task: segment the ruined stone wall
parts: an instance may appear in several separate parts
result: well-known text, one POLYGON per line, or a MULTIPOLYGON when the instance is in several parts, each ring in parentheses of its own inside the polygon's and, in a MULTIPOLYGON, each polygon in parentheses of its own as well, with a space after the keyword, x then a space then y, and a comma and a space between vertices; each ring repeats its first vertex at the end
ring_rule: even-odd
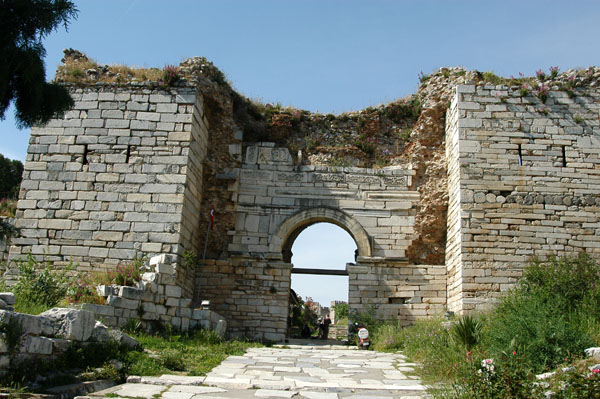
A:
POLYGON ((446 270, 444 265, 410 265, 405 262, 396 262, 383 259, 364 258, 360 257, 357 264, 347 264, 347 269, 349 276, 349 308, 351 312, 375 312, 376 317, 381 320, 396 321, 402 325, 408 325, 413 324, 415 320, 422 319, 443 314, 446 302, 446 270))
MULTIPOLYGON (((164 88, 140 84, 122 85, 100 84, 95 86, 69 87, 76 106, 61 119, 55 119, 45 126, 32 128, 30 141, 18 206, 16 226, 20 229, 21 236, 13 240, 10 258, 22 258, 27 252, 60 265, 72 259, 82 271, 159 253, 181 255, 184 249, 198 249, 200 240, 196 231, 201 190, 202 162, 206 153, 207 131, 201 96, 197 95, 195 87, 184 85, 174 88, 164 88)), ((192 296, 193 286, 186 274, 178 276, 188 296, 192 296)))
POLYGON ((287 321, 289 301, 291 264, 278 261, 270 261, 248 258, 234 258, 227 260, 207 260, 201 261, 197 270, 195 302, 200 304, 202 300, 210 300, 210 309, 226 317, 229 337, 247 337, 270 341, 282 341, 287 335, 287 321))
POLYGON ((446 140, 450 177, 449 194, 450 198, 448 250, 446 256, 448 269, 450 310, 470 310, 484 307, 515 283, 530 257, 571 256, 583 251, 600 259, 600 91, 592 88, 583 88, 570 91, 549 91, 546 98, 542 95, 535 97, 515 87, 487 85, 459 85, 452 105, 446 140))

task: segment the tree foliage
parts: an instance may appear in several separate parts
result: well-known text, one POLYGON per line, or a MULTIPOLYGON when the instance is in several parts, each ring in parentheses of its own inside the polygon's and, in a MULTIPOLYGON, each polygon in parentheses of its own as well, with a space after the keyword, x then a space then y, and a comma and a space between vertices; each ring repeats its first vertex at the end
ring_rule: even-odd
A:
POLYGON ((22 178, 23 170, 23 164, 18 160, 11 160, 0 154, 0 199, 9 198, 16 198, 17 196, 22 178))
POLYGON ((43 61, 45 50, 42 44, 42 39, 62 24, 67 29, 69 19, 77 17, 77 10, 72 2, 67 0, 0 0, 0 49, 3 59, 0 63, 0 119, 4 119, 6 111, 11 102, 15 102, 17 124, 21 127, 29 127, 33 125, 45 123, 54 117, 59 116, 73 106, 73 101, 65 88, 56 84, 45 82, 45 69, 43 61))

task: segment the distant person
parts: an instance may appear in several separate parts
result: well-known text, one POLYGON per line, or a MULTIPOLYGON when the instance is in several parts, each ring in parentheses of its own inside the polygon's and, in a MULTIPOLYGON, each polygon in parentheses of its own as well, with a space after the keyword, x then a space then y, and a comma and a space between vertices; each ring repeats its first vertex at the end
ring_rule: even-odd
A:
POLYGON ((324 324, 324 318, 319 318, 318 321, 318 325, 319 331, 318 338, 320 339, 324 339, 323 337, 325 325, 324 324))
POLYGON ((322 339, 324 339, 324 340, 328 338, 329 327, 332 322, 328 314, 327 314, 323 320, 323 324, 322 339))
POLYGON ((311 331, 308 325, 305 323, 302 328, 301 333, 301 337, 304 338, 309 338, 311 335, 311 331))

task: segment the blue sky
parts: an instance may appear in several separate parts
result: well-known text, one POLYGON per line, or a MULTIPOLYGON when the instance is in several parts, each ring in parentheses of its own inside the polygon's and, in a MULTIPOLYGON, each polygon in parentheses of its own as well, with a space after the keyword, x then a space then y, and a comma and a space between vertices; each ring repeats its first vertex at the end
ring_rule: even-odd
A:
MULTIPOLYGON (((205 56, 224 72, 237 90, 251 98, 291 105, 313 111, 339 113, 391 101, 417 91, 418 72, 429 73, 443 66, 457 66, 484 71, 490 70, 500 75, 534 74, 535 70, 556 65, 562 70, 600 64, 600 2, 588 0, 453 1, 351 0, 227 0, 211 1, 189 0, 88 0, 75 2, 80 12, 78 19, 72 22, 68 32, 61 28, 45 39, 47 75, 51 80, 65 48, 76 48, 101 63, 150 67, 177 64, 189 56, 205 56)), ((11 112, 0 124, 0 152, 10 158, 24 160, 29 132, 17 130, 11 112)))

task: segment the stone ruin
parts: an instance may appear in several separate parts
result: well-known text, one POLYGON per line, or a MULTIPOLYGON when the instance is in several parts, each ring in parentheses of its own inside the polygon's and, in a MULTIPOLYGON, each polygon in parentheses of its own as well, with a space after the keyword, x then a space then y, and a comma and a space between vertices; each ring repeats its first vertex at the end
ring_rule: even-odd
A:
MULTIPOLYGON (((178 287, 175 297, 165 292, 167 299, 195 307, 204 299, 227 320, 229 335, 279 341, 287 335, 292 248, 295 238, 312 223, 330 222, 350 233, 359 248, 355 263, 348 264, 350 311, 375 311, 379 318, 398 320, 403 324, 449 311, 460 313, 485 308, 516 282, 531 257, 572 255, 584 250, 597 259, 600 253, 600 69, 569 71, 541 84, 536 92, 517 82, 487 82, 476 72, 444 68, 424 81, 415 97, 423 107, 413 120, 394 117, 394 110, 405 110, 406 101, 334 117, 266 106, 260 110, 232 90, 208 61, 196 57, 181 64, 182 81, 172 86, 144 80, 103 81, 98 70, 79 81, 64 80, 75 102, 75 108, 44 126, 32 128, 16 221, 21 234, 11 242, 9 258, 15 260, 29 253, 52 261, 57 268, 73 260, 81 271, 99 270, 142 256, 168 255, 173 260, 172 282, 178 287), (310 140, 330 132, 348 143, 309 145, 310 140), (215 209, 215 228, 210 233, 207 259, 202 259, 211 206, 215 209), (200 257, 195 268, 183 267, 186 250, 200 257), (387 165, 374 165, 383 144, 387 165)), ((191 317, 186 314, 168 319, 179 328, 191 317)), ((161 306, 150 301, 142 305, 155 312, 161 306)))

